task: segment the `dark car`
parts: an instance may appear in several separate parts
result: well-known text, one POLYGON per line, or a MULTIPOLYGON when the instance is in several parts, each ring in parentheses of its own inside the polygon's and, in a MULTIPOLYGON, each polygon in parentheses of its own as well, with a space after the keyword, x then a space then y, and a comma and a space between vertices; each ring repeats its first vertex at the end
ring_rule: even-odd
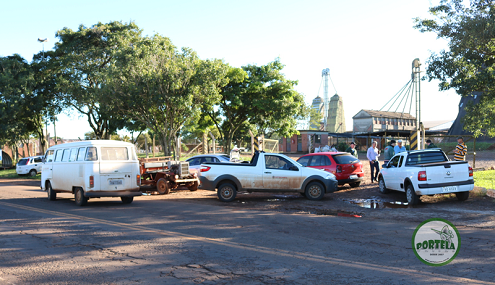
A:
POLYGON ((301 156, 297 161, 302 165, 308 167, 320 169, 331 173, 336 176, 339 185, 349 184, 352 187, 359 187, 364 178, 363 165, 360 161, 352 155, 346 152, 322 152, 318 153, 313 153, 301 156))

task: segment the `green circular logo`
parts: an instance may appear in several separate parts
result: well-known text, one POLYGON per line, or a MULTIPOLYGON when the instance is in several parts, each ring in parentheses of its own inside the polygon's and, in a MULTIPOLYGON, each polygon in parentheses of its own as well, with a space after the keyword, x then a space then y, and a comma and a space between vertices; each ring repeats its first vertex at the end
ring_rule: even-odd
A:
POLYGON ((458 254, 461 244, 460 234, 454 225, 450 222, 444 219, 434 218, 422 222, 416 229, 412 237, 412 245, 415 255, 424 263, 431 266, 441 266, 450 263, 458 254))

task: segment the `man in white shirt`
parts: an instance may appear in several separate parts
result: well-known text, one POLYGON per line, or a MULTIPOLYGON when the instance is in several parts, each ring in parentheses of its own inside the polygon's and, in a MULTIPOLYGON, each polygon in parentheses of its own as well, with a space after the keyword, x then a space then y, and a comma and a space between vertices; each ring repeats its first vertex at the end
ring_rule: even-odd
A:
POLYGON ((394 148, 395 154, 397 154, 401 152, 406 152, 406 150, 405 146, 402 145, 402 140, 399 139, 397 142, 397 144, 394 148))
POLYGON ((377 181, 378 176, 379 172, 379 165, 378 158, 380 154, 380 152, 377 147, 377 142, 373 141, 372 145, 367 151, 367 157, 370 163, 371 175, 371 182, 377 181))

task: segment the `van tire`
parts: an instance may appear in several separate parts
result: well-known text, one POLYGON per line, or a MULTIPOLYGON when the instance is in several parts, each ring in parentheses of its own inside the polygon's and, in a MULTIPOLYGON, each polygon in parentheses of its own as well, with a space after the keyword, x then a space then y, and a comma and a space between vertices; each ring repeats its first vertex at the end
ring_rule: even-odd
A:
POLYGON ((169 194, 170 192, 170 188, 166 179, 164 178, 160 178, 157 182, 156 186, 159 193, 160 194, 169 194))
POLYGON ((121 197, 121 199, 123 204, 129 204, 133 202, 133 198, 132 196, 130 197, 123 197, 125 196, 121 197))
POLYGON ((321 183, 317 182, 311 182, 306 188, 305 190, 306 198, 310 200, 321 200, 323 197, 325 193, 325 190, 321 183))
POLYGON ((217 195, 219 199, 220 200, 224 202, 230 202, 234 200, 235 199, 237 190, 236 190, 235 186, 229 183, 222 183, 218 188, 217 195))
POLYGON ((83 206, 87 204, 88 198, 84 196, 84 192, 82 188, 77 188, 74 194, 75 197, 75 201, 76 205, 81 206, 83 206))
POLYGON ((52 201, 56 200, 56 193, 53 189, 50 182, 48 181, 47 180, 45 187, 47 192, 48 200, 52 201))
POLYGON ((29 176, 33 177, 37 175, 37 171, 34 169, 32 169, 31 171, 30 169, 29 176))
POLYGON ((469 197, 469 191, 464 191, 462 192, 456 192, 455 194, 458 200, 460 201, 464 201, 468 199, 469 197))

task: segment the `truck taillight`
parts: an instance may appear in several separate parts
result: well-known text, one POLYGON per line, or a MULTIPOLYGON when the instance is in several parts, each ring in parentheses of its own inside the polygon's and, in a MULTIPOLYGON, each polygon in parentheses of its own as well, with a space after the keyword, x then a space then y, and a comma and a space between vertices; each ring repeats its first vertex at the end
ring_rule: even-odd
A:
POLYGON ((89 179, 89 187, 92 188, 94 187, 94 176, 90 176, 89 179))
POLYGON ((137 186, 140 186, 141 184, 141 178, 139 174, 137 175, 136 176, 136 180, 137 186))
POLYGON ((471 167, 469 167, 469 177, 473 177, 473 168, 471 167))
POLYGON ((337 165, 336 167, 336 171, 337 173, 341 173, 342 171, 342 166, 341 165, 337 165))
POLYGON ((210 170, 212 168, 208 166, 201 166, 200 171, 201 172, 206 172, 210 170))
POLYGON ((422 171, 418 172, 418 181, 427 181, 427 176, 426 171, 422 171))

